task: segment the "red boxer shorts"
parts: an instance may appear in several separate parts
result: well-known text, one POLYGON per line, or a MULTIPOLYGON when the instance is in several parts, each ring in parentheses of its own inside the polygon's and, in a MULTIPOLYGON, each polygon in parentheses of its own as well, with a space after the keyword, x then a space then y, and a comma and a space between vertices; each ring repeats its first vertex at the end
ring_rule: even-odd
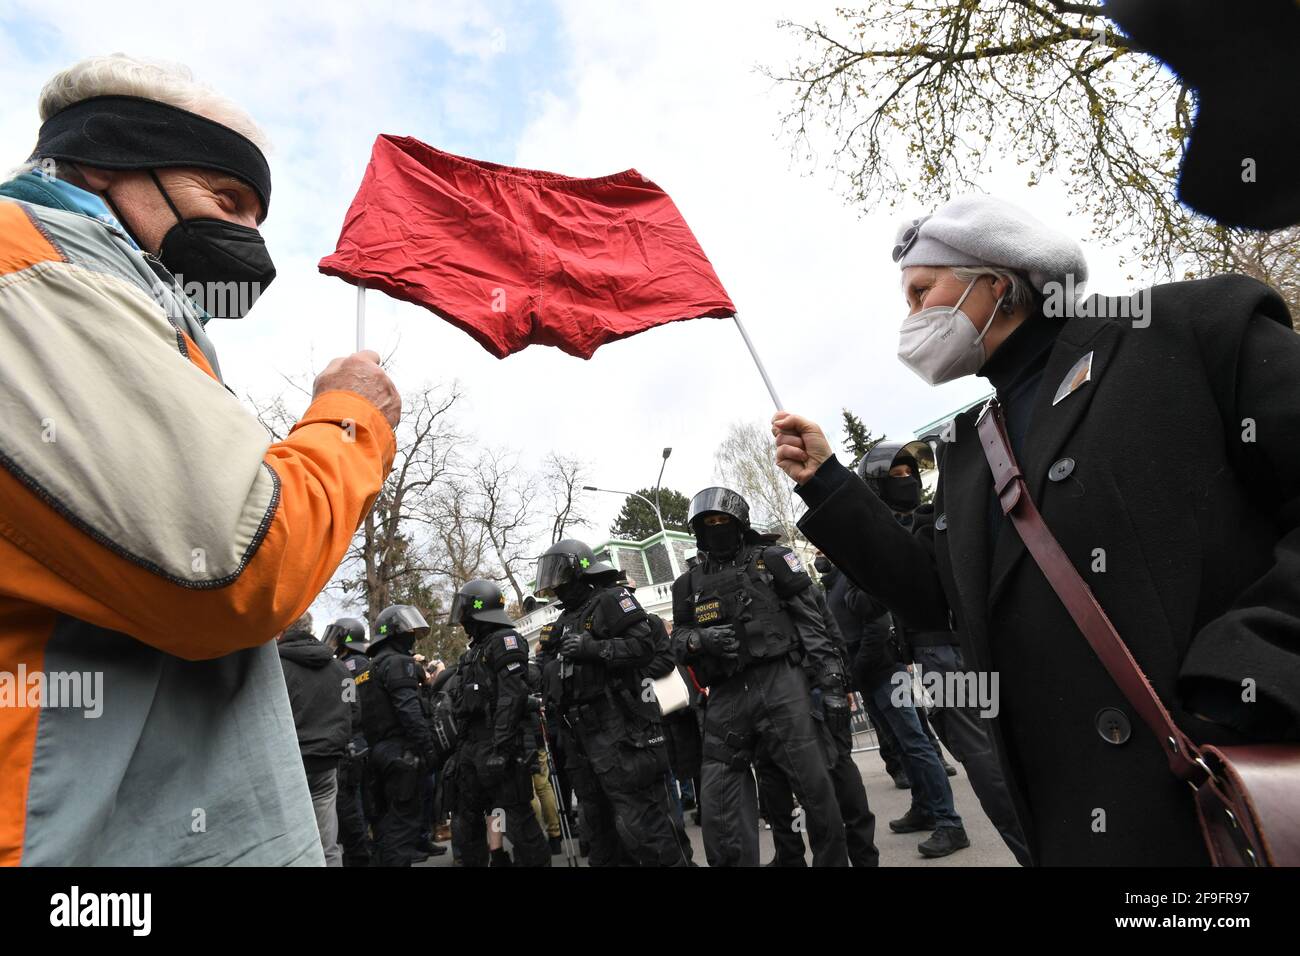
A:
POLYGON ((457 157, 409 137, 378 136, 361 186, 349 210, 335 252, 320 261, 319 270, 428 308, 463 330, 499 358, 535 343, 551 345, 588 359, 600 345, 670 321, 735 315, 735 308, 679 211, 665 192, 633 170, 597 178, 582 179, 457 157))

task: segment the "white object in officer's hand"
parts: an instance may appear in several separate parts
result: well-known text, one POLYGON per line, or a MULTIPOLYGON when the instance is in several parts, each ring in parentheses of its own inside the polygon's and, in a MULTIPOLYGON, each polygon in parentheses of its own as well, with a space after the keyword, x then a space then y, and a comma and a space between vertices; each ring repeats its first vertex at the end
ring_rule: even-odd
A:
POLYGON ((689 689, 679 670, 675 667, 667 675, 653 681, 654 693, 662 714, 667 715, 682 709, 689 704, 689 689))

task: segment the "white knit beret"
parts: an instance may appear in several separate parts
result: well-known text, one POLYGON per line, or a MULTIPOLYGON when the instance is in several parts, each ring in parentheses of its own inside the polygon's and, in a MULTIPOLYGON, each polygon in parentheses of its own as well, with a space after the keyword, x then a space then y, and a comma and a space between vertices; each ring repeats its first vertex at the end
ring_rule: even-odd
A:
POLYGON ((902 269, 912 266, 998 266, 1023 273, 1040 294, 1048 282, 1064 282, 1067 275, 1072 275, 1075 287, 1081 287, 1087 278, 1087 265, 1080 243, 1049 227, 1015 205, 991 196, 971 195, 953 199, 929 216, 903 223, 896 234, 893 257, 902 269))

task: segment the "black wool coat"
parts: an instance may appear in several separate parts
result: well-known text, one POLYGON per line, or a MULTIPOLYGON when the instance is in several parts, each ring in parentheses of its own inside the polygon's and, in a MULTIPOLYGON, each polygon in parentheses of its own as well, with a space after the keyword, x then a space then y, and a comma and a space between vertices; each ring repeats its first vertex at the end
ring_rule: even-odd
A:
MULTIPOLYGON (((1045 521, 1097 597, 1181 729, 1199 743, 1300 739, 1300 343, 1281 300, 1266 286, 1238 275, 1154 287, 1144 328, 1130 319, 1070 318, 1052 346, 1019 462, 1045 521), (1091 352, 1090 379, 1054 404, 1059 384, 1091 352)), ((1139 719, 1090 648, 1005 517, 991 548, 988 523, 992 479, 974 427, 978 408, 960 415, 943 451, 932 528, 913 537, 863 483, 832 458, 800 492, 811 505, 799 526, 845 574, 916 628, 950 627, 960 632, 966 668, 998 674, 998 715, 990 722, 994 745, 1037 865, 1207 865, 1188 786, 1170 774, 1161 743, 1139 719)))

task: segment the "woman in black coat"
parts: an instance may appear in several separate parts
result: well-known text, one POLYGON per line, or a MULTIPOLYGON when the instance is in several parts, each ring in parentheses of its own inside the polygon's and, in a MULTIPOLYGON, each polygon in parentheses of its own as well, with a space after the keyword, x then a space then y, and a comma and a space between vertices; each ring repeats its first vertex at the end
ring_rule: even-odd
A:
MULTIPOLYGON (((1158 286, 1128 300, 1061 298, 1087 275, 1077 245, 1000 200, 970 196, 902 229, 896 247, 910 313, 901 338, 900 357, 932 385, 976 372, 996 387, 1017 459, 1044 519, 1109 616, 1180 728, 1196 743, 1300 740, 1300 344, 1283 303, 1268 287, 1241 275, 1158 286)), ((883 601, 911 627, 958 629, 967 668, 999 677, 993 741, 1036 865, 1195 865, 1208 863, 1188 787, 1170 773, 1162 742, 1142 723, 1092 651, 999 507, 975 426, 978 408, 959 415, 945 436, 932 530, 915 538, 897 524, 889 508, 836 460, 820 427, 782 411, 772 420, 779 461, 810 508, 799 527, 853 581, 883 601)))

